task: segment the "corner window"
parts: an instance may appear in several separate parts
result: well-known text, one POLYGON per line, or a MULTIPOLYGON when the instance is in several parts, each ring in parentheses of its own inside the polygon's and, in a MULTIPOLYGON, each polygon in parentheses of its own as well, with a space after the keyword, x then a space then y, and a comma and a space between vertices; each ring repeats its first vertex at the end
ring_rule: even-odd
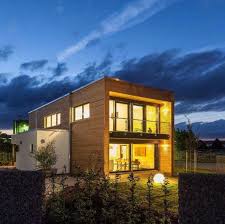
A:
POLYGON ((44 128, 47 128, 57 126, 61 124, 61 113, 56 113, 58 114, 54 114, 44 117, 44 128))
POLYGON ((81 105, 77 107, 74 107, 73 110, 73 121, 76 121, 88 118, 90 117, 90 105, 89 103, 87 104, 81 105))

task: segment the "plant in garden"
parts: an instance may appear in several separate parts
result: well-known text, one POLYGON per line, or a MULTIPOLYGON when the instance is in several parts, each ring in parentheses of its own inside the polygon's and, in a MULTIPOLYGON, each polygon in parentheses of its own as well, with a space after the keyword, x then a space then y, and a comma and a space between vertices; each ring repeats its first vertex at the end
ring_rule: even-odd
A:
POLYGON ((139 210, 139 206, 137 192, 137 182, 139 181, 139 177, 135 176, 133 172, 132 171, 128 177, 129 183, 130 188, 129 186, 128 206, 128 223, 135 224, 133 223, 138 223, 140 219, 140 215, 137 211, 139 210))
POLYGON ((153 224, 155 223, 155 219, 153 209, 153 181, 154 183, 153 178, 153 176, 152 175, 148 177, 147 184, 147 192, 146 199, 148 204, 148 208, 146 212, 147 213, 146 215, 147 217, 146 224, 153 224))
POLYGON ((44 146, 40 146, 37 151, 35 151, 33 156, 38 163, 37 166, 39 169, 48 170, 52 168, 56 164, 57 160, 57 156, 55 150, 55 145, 54 141, 50 141, 52 142, 49 142, 45 145, 44 146))
POLYGON ((162 221, 163 224, 168 224, 172 223, 170 222, 169 209, 170 204, 169 203, 168 197, 170 192, 169 189, 169 185, 168 187, 169 183, 168 178, 165 178, 163 185, 162 183, 163 199, 163 207, 164 209, 162 221))

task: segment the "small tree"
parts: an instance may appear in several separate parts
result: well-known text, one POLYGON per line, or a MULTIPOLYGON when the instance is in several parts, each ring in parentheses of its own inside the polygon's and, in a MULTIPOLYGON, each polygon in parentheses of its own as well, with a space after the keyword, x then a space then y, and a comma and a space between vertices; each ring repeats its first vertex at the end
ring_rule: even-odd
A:
POLYGON ((55 145, 54 141, 50 141, 52 142, 49 142, 45 145, 44 146, 40 146, 37 151, 34 152, 34 157, 37 162, 38 162, 37 167, 40 169, 46 170, 50 170, 56 164, 57 160, 57 156, 55 150, 55 145))

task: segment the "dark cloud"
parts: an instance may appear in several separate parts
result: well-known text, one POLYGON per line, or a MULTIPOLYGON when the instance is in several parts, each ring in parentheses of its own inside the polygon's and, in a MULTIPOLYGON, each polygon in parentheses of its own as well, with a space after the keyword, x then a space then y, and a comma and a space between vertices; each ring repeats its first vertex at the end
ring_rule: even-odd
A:
POLYGON ((122 79, 150 86, 173 90, 175 93, 176 101, 180 103, 176 107, 176 114, 204 111, 220 111, 225 110, 225 52, 218 50, 213 50, 205 52, 190 53, 183 55, 179 50, 173 49, 159 53, 149 54, 143 57, 130 59, 122 62, 119 70, 113 73, 111 69, 113 62, 113 58, 111 53, 107 53, 101 62, 88 64, 81 73, 68 76, 62 80, 54 81, 56 77, 61 77, 67 70, 66 64, 60 63, 54 68, 49 69, 54 76, 46 83, 41 83, 38 78, 34 78, 27 75, 22 75, 14 78, 9 82, 0 85, 0 105, 8 111, 9 117, 5 119, 4 111, 0 111, 0 124, 8 123, 18 115, 23 114, 27 114, 28 111, 37 107, 69 92, 79 87, 105 75, 117 76, 122 79))
POLYGON ((26 62, 20 65, 20 68, 24 70, 35 71, 39 70, 45 67, 48 62, 48 60, 44 59, 40 60, 36 60, 28 62, 26 62))
POLYGON ((59 77, 63 75, 67 70, 68 72, 68 69, 66 63, 57 63, 56 67, 54 68, 52 68, 53 77, 59 77))
POLYGON ((10 56, 14 53, 13 47, 9 45, 7 45, 0 48, 0 61, 7 61, 10 56))
MULTIPOLYGON (((150 54, 139 59, 131 59, 122 63, 122 69, 116 72, 115 75, 128 81, 140 83, 145 85, 169 89, 175 92, 176 101, 181 102, 176 108, 176 112, 179 113, 214 110, 219 107, 218 103, 225 95, 225 53, 218 50, 214 50, 205 52, 191 53, 182 56, 178 50, 170 50, 157 54, 150 54)), ((221 108, 225 108, 222 105, 221 108)))

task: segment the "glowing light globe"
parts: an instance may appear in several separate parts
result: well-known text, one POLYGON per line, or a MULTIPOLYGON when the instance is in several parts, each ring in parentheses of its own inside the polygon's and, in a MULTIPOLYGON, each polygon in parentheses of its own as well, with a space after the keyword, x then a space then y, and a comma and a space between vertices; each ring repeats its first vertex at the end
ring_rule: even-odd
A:
POLYGON ((161 184, 163 184, 165 180, 165 176, 162 174, 160 173, 158 173, 154 175, 153 179, 154 183, 161 184))

